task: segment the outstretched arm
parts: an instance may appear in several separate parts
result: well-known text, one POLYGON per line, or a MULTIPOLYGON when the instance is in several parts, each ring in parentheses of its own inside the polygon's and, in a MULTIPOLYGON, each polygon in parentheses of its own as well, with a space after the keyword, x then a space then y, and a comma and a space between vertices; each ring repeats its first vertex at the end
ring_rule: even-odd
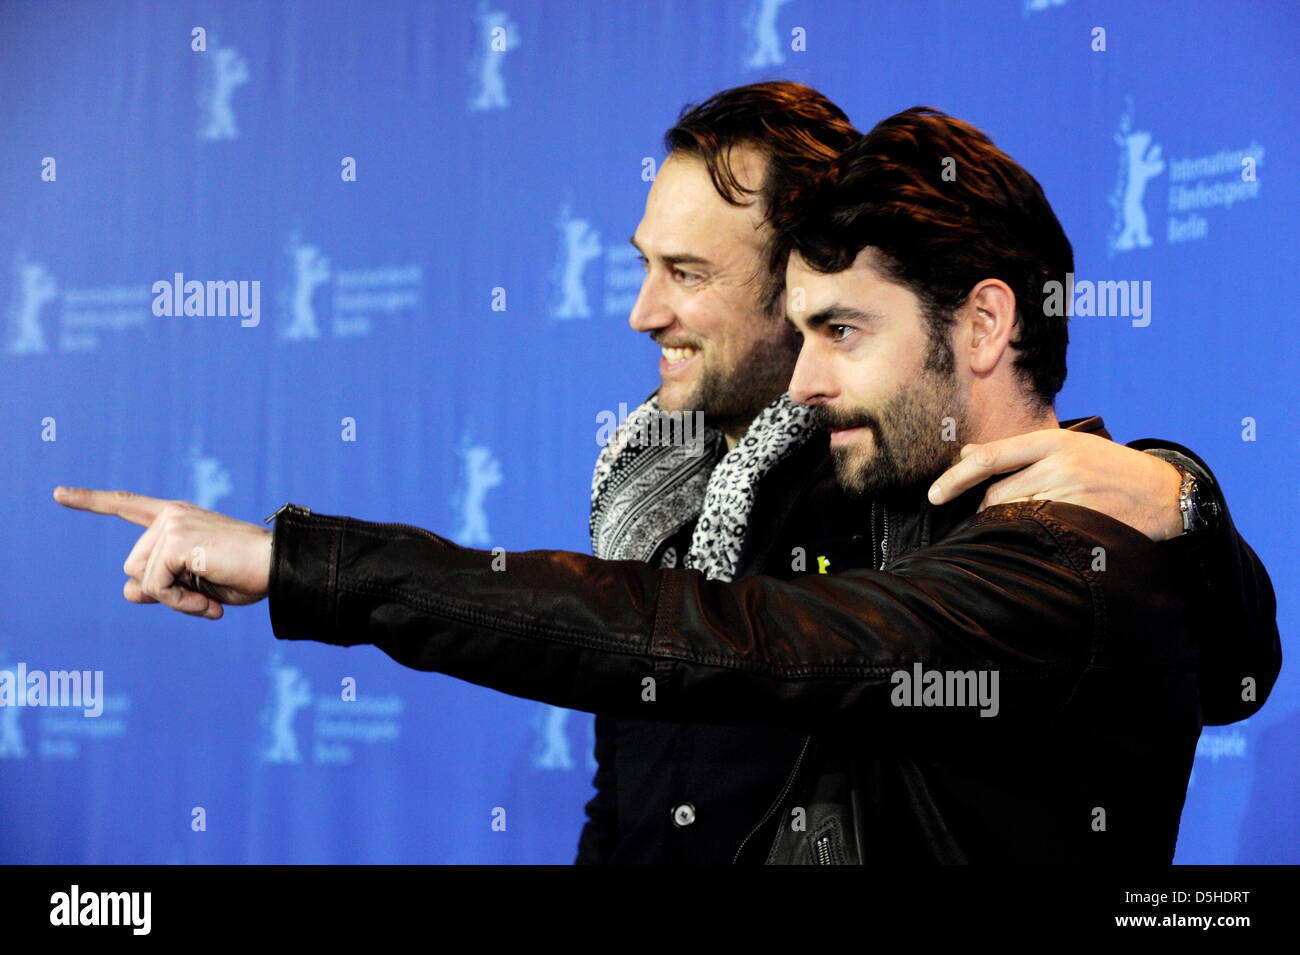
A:
MULTIPOLYGON (((940 543, 897 560, 890 572, 862 569, 783 580, 758 574, 736 581, 709 580, 696 570, 656 569, 638 561, 607 561, 574 552, 538 550, 500 554, 465 548, 422 529, 290 510, 277 519, 270 587, 270 617, 276 637, 346 645, 373 644, 405 666, 444 673, 515 695, 611 716, 740 725, 764 724, 808 728, 859 722, 900 739, 937 719, 950 731, 1039 719, 1059 711, 1094 650, 1097 623, 1092 586, 1079 568, 1078 541, 1065 548, 1040 502, 992 509, 940 543), (982 720, 974 708, 908 716, 895 703, 899 672, 915 665, 946 671, 999 671, 1001 720, 982 720)), ((1073 509, 1105 534, 1122 533, 1124 551, 1140 566, 1122 568, 1139 587, 1150 564, 1149 542, 1107 518, 1073 509)))

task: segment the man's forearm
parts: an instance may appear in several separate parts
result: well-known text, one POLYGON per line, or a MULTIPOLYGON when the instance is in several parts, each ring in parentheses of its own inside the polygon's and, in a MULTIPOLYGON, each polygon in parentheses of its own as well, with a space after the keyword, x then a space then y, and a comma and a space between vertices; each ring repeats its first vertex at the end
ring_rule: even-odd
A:
MULTIPOLYGON (((811 729, 848 719, 907 720, 890 701, 895 673, 912 665, 1001 671, 1004 719, 1040 717, 1062 704, 1061 686, 1090 659, 1094 634, 1090 587, 1056 547, 1034 516, 1048 504, 1041 502, 989 510, 932 555, 912 554, 900 574, 859 569, 786 581, 757 574, 735 582, 706 580, 698 571, 657 569, 637 561, 607 561, 568 551, 529 551, 501 555, 466 548, 419 528, 287 512, 276 522, 269 604, 274 632, 280 639, 312 639, 339 645, 374 644, 403 665, 447 674, 518 696, 611 716, 739 725, 769 724, 811 729)), ((974 715, 954 707, 941 715, 956 724, 974 715)))

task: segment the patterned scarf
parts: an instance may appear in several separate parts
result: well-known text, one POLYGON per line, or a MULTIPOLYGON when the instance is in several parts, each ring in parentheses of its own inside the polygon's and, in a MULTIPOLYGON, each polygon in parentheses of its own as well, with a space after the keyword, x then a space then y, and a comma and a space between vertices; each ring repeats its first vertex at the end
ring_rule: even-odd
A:
MULTIPOLYGON (((648 561, 664 542, 699 515, 683 567, 701 570, 709 579, 732 580, 743 546, 758 482, 777 463, 805 441, 812 432, 812 407, 795 403, 784 393, 761 412, 735 447, 727 452, 725 438, 719 430, 705 425, 704 434, 695 436, 703 447, 642 440, 645 435, 668 435, 666 414, 658 406, 657 391, 628 416, 601 451, 593 474, 590 530, 594 555, 603 559, 648 561)), ((676 567, 677 556, 671 547, 662 557, 661 566, 676 567)))

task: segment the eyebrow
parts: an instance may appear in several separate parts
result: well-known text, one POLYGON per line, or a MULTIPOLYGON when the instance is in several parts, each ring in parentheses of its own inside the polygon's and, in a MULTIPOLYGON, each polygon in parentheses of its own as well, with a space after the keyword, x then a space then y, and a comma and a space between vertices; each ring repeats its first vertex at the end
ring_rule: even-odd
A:
MULTIPOLYGON (((711 261, 704 257, 691 254, 679 253, 677 254, 662 255, 657 258, 670 265, 688 264, 693 265, 712 265, 711 261)), ((647 258, 644 252, 636 242, 635 237, 630 237, 629 242, 643 258, 647 258)))
MULTIPOLYGON (((863 324, 875 323, 882 321, 882 316, 877 312, 840 305, 835 305, 823 309, 809 316, 806 322, 809 331, 814 332, 821 327, 829 323, 837 324, 853 321, 863 324)), ((797 331, 798 327, 788 314, 784 315, 786 323, 797 331)))

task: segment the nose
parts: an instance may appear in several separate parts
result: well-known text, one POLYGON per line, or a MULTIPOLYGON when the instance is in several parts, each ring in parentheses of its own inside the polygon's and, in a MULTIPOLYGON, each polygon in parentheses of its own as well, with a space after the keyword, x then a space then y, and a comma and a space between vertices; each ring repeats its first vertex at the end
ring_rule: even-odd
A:
POLYGON ((639 332, 649 332, 671 325, 675 317, 670 305, 661 279, 652 268, 646 274, 629 318, 630 327, 639 332))
POLYGON ((799 404, 812 405, 823 404, 833 396, 833 386, 824 359, 817 355, 815 346, 806 337, 796 360, 788 390, 791 400, 799 404))

